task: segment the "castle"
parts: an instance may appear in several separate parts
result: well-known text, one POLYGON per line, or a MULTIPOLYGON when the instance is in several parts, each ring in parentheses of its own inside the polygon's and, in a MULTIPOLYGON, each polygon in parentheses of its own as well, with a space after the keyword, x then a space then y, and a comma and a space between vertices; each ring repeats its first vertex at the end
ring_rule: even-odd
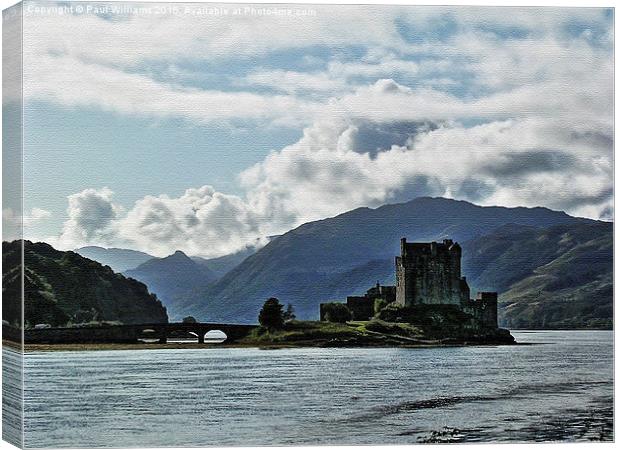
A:
MULTIPOLYGON (((375 302, 382 301, 384 305, 392 303, 401 307, 415 307, 419 305, 451 305, 470 316, 470 323, 463 325, 468 328, 489 330, 498 328, 497 317, 497 292, 478 292, 476 299, 470 299, 470 289, 465 277, 461 277, 461 246, 448 238, 441 242, 419 243, 409 243, 402 237, 400 245, 400 255, 395 258, 396 274, 396 286, 382 286, 378 283, 362 296, 347 296, 346 305, 350 312, 352 320, 370 320, 376 312, 375 302)), ((321 304, 321 320, 325 320, 325 304, 321 304)))

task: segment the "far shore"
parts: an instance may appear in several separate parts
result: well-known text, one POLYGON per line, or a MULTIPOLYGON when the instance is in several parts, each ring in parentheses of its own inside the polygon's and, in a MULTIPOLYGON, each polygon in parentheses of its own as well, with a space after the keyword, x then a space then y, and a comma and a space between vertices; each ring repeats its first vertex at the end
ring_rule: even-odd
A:
MULTIPOLYGON (((39 352, 92 351, 121 350, 150 350, 173 349, 202 350, 231 349, 250 349, 271 350, 301 348, 374 348, 380 349, 393 348, 444 348, 461 347, 492 347, 508 345, 536 345, 529 343, 514 343, 510 344, 498 343, 494 344, 470 343, 443 343, 439 341, 415 344, 387 345, 353 345, 349 346, 337 345, 328 345, 312 343, 301 343, 295 344, 283 343, 263 345, 255 343, 219 343, 209 344, 187 343, 168 343, 164 344, 152 343, 95 343, 73 344, 25 344, 23 349, 26 353, 39 352)), ((14 342, 3 340, 3 346, 10 348, 11 350, 20 351, 22 346, 14 342)))

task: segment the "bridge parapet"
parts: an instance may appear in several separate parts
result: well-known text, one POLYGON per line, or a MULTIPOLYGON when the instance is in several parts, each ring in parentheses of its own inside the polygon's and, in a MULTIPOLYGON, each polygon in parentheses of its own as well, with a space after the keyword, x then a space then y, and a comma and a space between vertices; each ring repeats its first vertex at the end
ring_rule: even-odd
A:
POLYGON ((193 333, 198 336, 198 343, 204 343, 204 335, 210 331, 219 330, 225 333, 227 337, 225 342, 234 342, 246 336, 257 327, 256 325, 203 323, 154 323, 150 324, 123 325, 95 327, 85 327, 34 329, 25 330, 25 343, 42 344, 83 343, 136 343, 141 338, 145 337, 145 331, 152 330, 151 336, 161 343, 166 343, 171 334, 175 332, 193 333))

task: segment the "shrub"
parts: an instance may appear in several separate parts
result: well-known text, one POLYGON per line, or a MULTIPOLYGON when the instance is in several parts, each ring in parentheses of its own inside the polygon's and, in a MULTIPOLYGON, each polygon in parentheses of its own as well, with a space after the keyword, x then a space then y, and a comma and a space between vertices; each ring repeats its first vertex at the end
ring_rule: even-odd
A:
POLYGON ((324 307, 325 320, 336 323, 345 323, 351 319, 351 315, 350 311, 346 305, 342 303, 327 303, 324 307))
POLYGON ((286 310, 283 314, 283 317, 285 321, 291 321, 296 319, 296 314, 295 316, 294 308, 292 304, 288 303, 287 306, 286 310))

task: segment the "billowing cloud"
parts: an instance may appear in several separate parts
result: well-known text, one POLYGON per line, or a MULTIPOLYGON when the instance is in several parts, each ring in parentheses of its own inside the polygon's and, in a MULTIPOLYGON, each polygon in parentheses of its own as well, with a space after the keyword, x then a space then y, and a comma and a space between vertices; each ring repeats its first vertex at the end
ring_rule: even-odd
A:
POLYGON ((182 250, 192 254, 211 256, 231 253, 249 246, 261 245, 265 235, 263 229, 265 224, 249 206, 239 198, 217 192, 210 186, 187 189, 181 197, 173 198, 166 195, 148 196, 136 202, 132 208, 125 212, 114 200, 113 192, 108 189, 87 189, 79 193, 69 196, 68 219, 64 224, 63 231, 58 239, 50 240, 61 248, 74 248, 87 244, 138 248, 155 255, 164 256, 175 250, 182 250))
POLYGON ((231 253, 254 244, 263 237, 261 218, 242 200, 237 197, 216 192, 210 185, 195 189, 189 189, 180 197, 174 199, 164 195, 157 197, 148 196, 138 201, 130 211, 116 224, 120 236, 138 247, 159 255, 169 254, 171 249, 180 249, 192 254, 199 254, 210 256, 231 253))
POLYGON ((179 198, 146 196, 125 213, 119 213, 108 190, 88 190, 70 197, 69 218, 62 234, 74 243, 109 238, 115 242, 163 256, 179 248, 193 255, 216 256, 233 252, 258 242, 266 236, 284 232, 302 223, 327 217, 362 206, 374 206, 428 195, 462 199, 485 205, 528 206, 546 206, 582 216, 607 218, 614 204, 610 184, 613 168, 607 154, 608 141, 600 138, 595 146, 591 138, 574 139, 579 127, 548 119, 501 120, 468 128, 456 123, 439 124, 358 122, 320 123, 305 130, 304 135, 298 142, 270 155, 264 160, 240 174, 240 182, 247 193, 243 198, 218 192, 209 186, 188 190, 179 198))
MULTIPOLYGON (((377 152, 361 143, 351 147, 351 125, 322 124, 307 130, 299 142, 271 155, 262 162, 244 172, 240 177, 251 199, 265 202, 275 198, 278 206, 303 221, 317 219, 360 206, 376 206, 386 202, 424 195, 437 195, 468 200, 487 205, 524 206, 546 206, 579 215, 598 217, 613 204, 609 189, 612 170, 608 144, 603 138, 598 146, 589 139, 574 139, 580 124, 567 124, 562 121, 538 118, 533 119, 497 121, 467 128, 459 124, 446 124, 421 131, 411 124, 411 136, 404 146, 396 137, 392 146, 384 146, 385 151, 377 152), (592 214, 594 201, 598 212, 592 214)), ((379 123, 367 125, 371 134, 382 128, 379 123)), ((389 123, 383 136, 389 136, 393 125, 389 123)), ((605 134, 611 137, 611 127, 605 134)), ((356 133, 363 134, 356 125, 356 133)))
POLYGON ((87 189, 69 197, 68 217, 60 239, 64 246, 103 243, 129 246, 162 255, 178 249, 208 257, 232 252, 267 235, 280 233, 304 222, 331 216, 361 206, 372 206, 429 195, 469 200, 483 205, 545 206, 584 216, 609 218, 613 212, 613 24, 608 10, 592 8, 416 8, 353 6, 315 6, 316 15, 301 17, 214 16, 129 14, 92 14, 58 17, 32 16, 25 22, 25 100, 43 100, 69 107, 95 107, 127 116, 182 118, 199 125, 243 122, 249 126, 295 127, 304 132, 298 142, 276 150, 239 174, 239 196, 220 192, 207 185, 189 189, 177 198, 165 195, 147 196, 122 210, 108 189, 87 189), (230 75, 215 71, 214 66, 230 67, 230 75))
POLYGON ((113 192, 105 187, 101 189, 90 188, 68 196, 67 219, 64 224, 62 233, 57 242, 59 246, 71 248, 84 243, 99 245, 105 245, 116 239, 116 231, 113 225, 122 212, 122 207, 112 201, 113 192))

